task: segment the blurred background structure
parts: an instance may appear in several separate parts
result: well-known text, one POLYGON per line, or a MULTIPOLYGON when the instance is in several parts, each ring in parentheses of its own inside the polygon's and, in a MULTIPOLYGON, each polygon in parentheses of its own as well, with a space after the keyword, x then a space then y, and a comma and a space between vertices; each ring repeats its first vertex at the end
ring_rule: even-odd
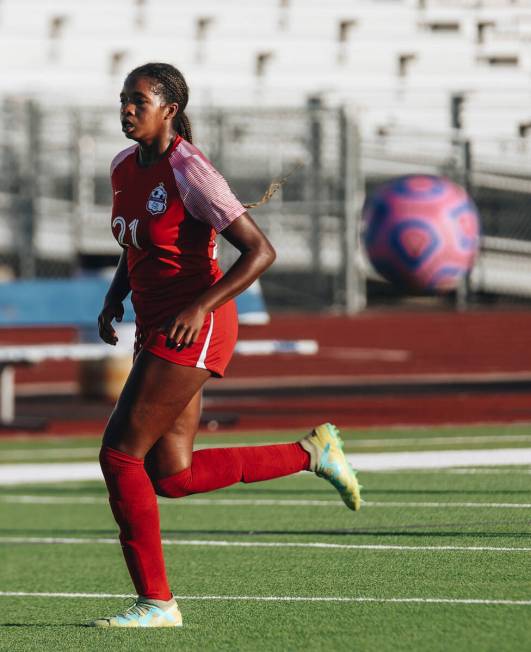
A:
POLYGON ((469 282, 469 299, 531 299, 531 225, 528 206, 531 189, 531 2, 524 0, 296 0, 224 1, 124 0, 83 2, 74 0, 3 0, 0 4, 0 268, 3 277, 61 277, 113 265, 119 252, 109 230, 110 189, 107 170, 112 156, 127 145, 118 124, 118 96, 124 76, 132 67, 149 60, 169 61, 182 70, 191 88, 190 110, 197 143, 220 168, 244 202, 258 198, 271 180, 302 164, 271 203, 254 214, 278 250, 278 260, 263 282, 269 306, 279 309, 329 309, 352 312, 395 295, 395 291, 378 282, 359 244, 359 213, 365 191, 390 176, 413 172, 444 173, 469 187, 483 216, 482 253, 469 282))
MULTIPOLYGON (((261 280, 268 308, 275 315, 295 311, 324 315, 363 315, 366 308, 400 306, 436 309, 508 307, 526 308, 531 297, 531 156, 531 0, 268 0, 112 0, 0 0, 0 280, 70 278, 105 273, 116 264, 120 250, 111 235, 109 165, 113 155, 128 145, 118 123, 119 95, 125 74, 138 64, 160 59, 181 69, 192 91, 189 108, 196 144, 214 161, 244 203, 258 200, 271 181, 296 169, 274 199, 252 214, 276 247, 278 260, 261 280), (388 177, 412 173, 445 174, 468 188, 479 207, 484 227, 479 258, 463 290, 450 297, 410 297, 383 282, 371 267, 360 243, 360 215, 365 194, 388 177)), ((369 349, 330 358, 330 373, 354 374, 385 358, 384 345, 368 355, 372 341, 362 338, 369 349)), ((485 339, 477 338, 478 350, 459 353, 459 369, 502 370, 499 359, 490 366, 478 362, 482 346, 492 347, 492 334, 485 325, 485 339)), ((390 370, 417 355, 406 350, 421 342, 394 342, 387 331, 390 370)), ((312 337, 311 327, 285 323, 259 335, 312 337)), ((352 346, 356 324, 342 322, 344 337, 324 333, 343 346, 352 346)), ((519 371, 528 369, 523 343, 512 329, 519 371)), ((220 237, 222 264, 227 267, 235 254, 220 237)), ((438 324, 426 337, 438 342, 438 324)), ((436 367, 427 363, 414 369, 431 371, 436 367)), ((268 366, 253 364, 254 373, 268 366)))

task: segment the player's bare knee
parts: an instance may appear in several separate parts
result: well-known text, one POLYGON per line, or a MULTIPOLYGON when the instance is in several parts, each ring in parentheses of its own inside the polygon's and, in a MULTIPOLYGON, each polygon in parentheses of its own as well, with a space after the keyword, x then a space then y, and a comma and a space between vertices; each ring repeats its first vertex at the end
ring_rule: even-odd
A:
POLYGON ((125 453, 137 456, 131 446, 132 442, 136 441, 142 432, 139 420, 133 418, 130 411, 126 413, 116 410, 112 414, 107 424, 103 437, 103 444, 110 447, 125 453))

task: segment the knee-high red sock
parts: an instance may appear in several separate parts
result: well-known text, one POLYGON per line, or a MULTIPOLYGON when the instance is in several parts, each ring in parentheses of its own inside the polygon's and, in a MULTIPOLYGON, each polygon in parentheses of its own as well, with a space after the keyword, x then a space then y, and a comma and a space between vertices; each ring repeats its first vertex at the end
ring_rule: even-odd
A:
POLYGON ((310 455, 297 443, 288 444, 246 447, 209 449, 193 452, 191 467, 171 476, 155 481, 155 489, 159 495, 177 498, 191 494, 213 491, 240 482, 251 483, 289 475, 309 468, 310 455))
POLYGON ((120 540, 129 572, 138 594, 145 597, 167 601, 171 596, 166 577, 160 532, 159 514, 154 489, 144 467, 144 461, 113 449, 103 446, 100 453, 100 463, 109 493, 109 500, 114 517, 120 528, 120 540))

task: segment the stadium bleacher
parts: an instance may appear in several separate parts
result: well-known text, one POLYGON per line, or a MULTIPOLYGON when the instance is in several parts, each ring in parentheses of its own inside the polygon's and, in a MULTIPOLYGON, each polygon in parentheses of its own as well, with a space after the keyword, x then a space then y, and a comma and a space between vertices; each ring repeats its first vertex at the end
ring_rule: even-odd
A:
MULTIPOLYGON (((110 89, 118 92, 124 72, 147 59, 169 60, 184 70, 194 90, 191 104, 249 105, 255 102, 257 88, 263 88, 260 101, 269 105, 295 105, 303 103, 309 94, 321 91, 329 102, 360 99, 370 127, 374 124, 371 114, 381 117, 382 105, 392 112, 394 123, 411 123, 411 96, 421 91, 431 99, 434 109, 448 115, 448 93, 458 90, 484 94, 481 108, 472 101, 465 108, 467 123, 476 124, 475 133, 516 133, 521 116, 511 114, 512 92, 530 92, 528 37, 531 27, 531 5, 528 1, 488 0, 482 2, 430 0, 360 0, 355 3, 337 0, 324 3, 303 0, 257 2, 200 0, 190 3, 163 0, 94 2, 3 0, 0 15, 0 92, 48 93, 67 101, 110 102, 110 89), (506 102, 485 119, 485 107, 499 96, 500 83, 504 86, 506 102), (372 96, 369 91, 376 87, 402 91, 372 96)), ((412 117, 417 126, 433 126, 433 113, 422 111, 412 117)), ((435 120, 437 127, 449 127, 443 121, 435 120)))
MULTIPOLYGON (((109 160, 123 144, 122 134, 116 128, 117 100, 125 72, 148 60, 166 60, 181 68, 191 87, 190 112, 193 118, 212 109, 238 110, 237 125, 229 133, 231 159, 245 160, 246 173, 267 171, 273 177, 297 160, 309 161, 298 126, 284 127, 278 113, 268 121, 262 113, 255 138, 239 141, 237 133, 255 134, 252 113, 264 110, 304 110, 310 97, 319 97, 324 108, 348 106, 360 127, 365 171, 392 174, 405 173, 409 162, 419 171, 438 172, 453 154, 447 146, 457 134, 451 123, 450 102, 454 94, 463 94, 461 139, 469 139, 474 153, 473 179, 495 189, 527 192, 525 176, 531 176, 527 147, 531 132, 531 56, 528 43, 531 32, 531 4, 530 0, 332 0, 325 3, 315 0, 197 0, 193 4, 179 0, 94 0, 90 3, 70 0, 2 0, 0 7, 0 95, 11 99, 36 97, 46 112, 45 146, 62 148, 62 154, 47 162, 56 179, 67 176, 54 168, 67 159, 72 131, 77 129, 64 107, 83 107, 83 148, 100 178, 107 174, 109 160), (270 153, 279 144, 283 152, 270 153)), ((309 215, 304 207, 292 206, 287 216, 277 215, 274 223, 264 211, 261 216, 270 237, 282 232, 275 242, 279 255, 276 268, 302 269, 312 256, 309 215)), ((58 258, 72 255, 72 201, 51 193, 41 198, 41 221, 37 220, 34 245, 40 255, 53 248, 58 258)), ((107 205, 101 195, 82 216, 82 205, 77 207, 84 253, 103 247, 108 254, 114 243, 102 239, 103 226, 107 230, 107 205)), ((0 227, 4 251, 10 248, 9 212, 0 196, 0 227)), ((337 268, 341 255, 338 245, 328 247, 322 256, 326 269, 337 268)), ((222 167, 229 178, 238 176, 225 156, 222 167)), ((325 137, 337 145, 340 138, 328 124, 325 137)), ((322 229, 328 230, 328 213, 322 213, 322 229)), ((335 175, 332 162, 324 161, 328 172, 335 175)), ((336 237, 339 222, 330 221, 336 237)), ((194 121, 194 136, 203 137, 194 121)), ((6 112, 4 128, 10 130, 9 117, 6 112)), ((305 129, 307 115, 299 119, 305 129)))

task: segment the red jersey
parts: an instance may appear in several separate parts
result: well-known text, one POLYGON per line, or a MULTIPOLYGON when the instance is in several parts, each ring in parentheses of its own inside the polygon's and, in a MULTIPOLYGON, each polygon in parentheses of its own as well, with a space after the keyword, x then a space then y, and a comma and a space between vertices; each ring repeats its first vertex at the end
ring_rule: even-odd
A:
POLYGON ((127 248, 128 272, 133 304, 139 324, 146 327, 158 326, 194 299, 222 276, 216 257, 215 236, 246 210, 231 191, 226 181, 199 150, 181 137, 177 137, 169 152, 157 163, 148 167, 141 167, 138 162, 138 145, 134 145, 119 153, 113 160, 111 166, 111 181, 113 193, 112 222, 113 235, 122 247, 127 248))

